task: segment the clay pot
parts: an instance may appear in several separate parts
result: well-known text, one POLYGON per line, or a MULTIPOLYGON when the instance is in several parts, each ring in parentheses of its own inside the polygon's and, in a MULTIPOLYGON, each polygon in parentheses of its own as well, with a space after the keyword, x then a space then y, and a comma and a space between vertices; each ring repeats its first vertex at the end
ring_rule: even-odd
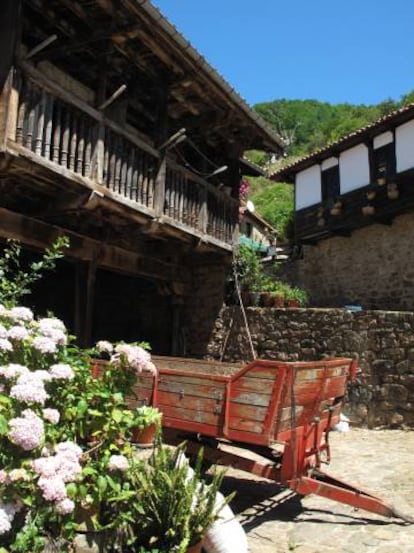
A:
POLYGON ((285 299, 283 295, 273 295, 273 306, 279 308, 285 307, 284 306, 285 299))
POLYGON ((131 428, 132 436, 131 441, 135 444, 144 447, 149 447, 153 446, 157 428, 157 425, 154 423, 149 426, 142 429, 135 427, 131 428))
POLYGON ((375 207, 371 205, 365 205, 367 206, 363 206, 361 211, 364 216, 368 216, 376 214, 375 213, 375 207))
POLYGON ((274 302, 273 296, 272 293, 268 292, 262 292, 261 297, 261 301, 263 306, 265 307, 269 307, 273 306, 274 302))
POLYGON ((288 300, 288 307, 291 308, 298 308, 299 306, 299 301, 295 299, 292 299, 288 300))

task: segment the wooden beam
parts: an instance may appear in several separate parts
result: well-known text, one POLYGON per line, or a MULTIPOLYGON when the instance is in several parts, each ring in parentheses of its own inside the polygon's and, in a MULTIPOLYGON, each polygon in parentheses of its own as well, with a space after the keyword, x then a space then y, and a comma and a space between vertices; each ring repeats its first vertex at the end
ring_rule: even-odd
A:
POLYGON ((47 224, 39 220, 16 213, 0 207, 0 238, 7 239, 11 238, 21 241, 24 245, 38 249, 45 249, 59 236, 66 235, 70 241, 70 248, 65 252, 70 257, 83 261, 92 261, 97 251, 101 251, 99 267, 112 271, 134 276, 143 276, 167 281, 174 280, 189 282, 188 272, 181 267, 172 265, 165 260, 106 244, 58 226, 47 224))

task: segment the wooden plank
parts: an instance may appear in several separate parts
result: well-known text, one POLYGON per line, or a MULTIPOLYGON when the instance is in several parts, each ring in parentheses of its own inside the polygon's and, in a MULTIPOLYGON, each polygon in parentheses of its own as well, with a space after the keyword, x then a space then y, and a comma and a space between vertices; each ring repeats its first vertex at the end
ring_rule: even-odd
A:
POLYGON ((164 412, 163 417, 163 421, 162 423, 164 427, 176 429, 189 432, 193 434, 195 433, 199 433, 206 436, 220 437, 224 437, 222 431, 222 425, 218 422, 212 424, 202 423, 195 421, 184 420, 180 418, 178 420, 171 415, 166 415, 164 412))
POLYGON ((197 384, 197 385, 181 382, 177 382, 165 381, 160 383, 158 388, 161 393, 163 391, 176 394, 177 397, 194 396, 213 399, 216 400, 222 400, 225 396, 225 389, 215 386, 201 385, 197 384))
MULTIPOLYGON (((164 419, 171 418, 176 419, 176 421, 186 421, 192 424, 194 423, 211 425, 212 426, 219 427, 222 420, 222 415, 211 412, 207 412, 195 409, 187 409, 177 406, 165 405, 158 401, 157 406, 162 411, 164 419)), ((179 429, 182 426, 178 426, 179 429)))
POLYGON ((234 430, 252 433, 252 434, 256 434, 263 435, 263 423, 234 416, 232 416, 230 420, 229 427, 230 430, 234 430))
POLYGON ((347 375, 349 371, 349 365, 342 365, 344 366, 335 367, 319 368, 311 369, 301 368, 297 369, 295 379, 296 382, 301 381, 306 381, 319 380, 326 377, 332 377, 344 375, 347 375))
MULTIPOLYGON (((294 386, 294 400, 297 405, 305 405, 314 402, 319 397, 320 400, 330 398, 343 396, 346 390, 347 378, 346 376, 342 376, 329 379, 325 382, 308 382, 294 386)), ((284 405, 291 405, 291 394, 287 392, 284 405)))
POLYGON ((230 427, 234 426, 232 424, 233 419, 238 419, 249 420, 264 423, 268 411, 268 407, 261 407, 247 404, 243 404, 231 403, 230 427))
POLYGON ((232 383, 231 387, 233 392, 255 392, 270 396, 272 392, 272 385, 269 381, 252 378, 247 378, 243 377, 243 378, 232 383))
POLYGON ((157 400, 158 404, 166 405, 199 411, 213 412, 219 414, 223 412, 224 408, 224 399, 220 401, 206 397, 201 397, 198 395, 189 395, 187 394, 181 397, 174 393, 158 389, 157 394, 157 400))
POLYGON ((231 405, 236 404, 245 404, 259 406, 264 407, 268 407, 270 400, 270 395, 264 395, 261 393, 247 393, 249 392, 241 393, 236 393, 232 390, 230 395, 230 399, 231 405))

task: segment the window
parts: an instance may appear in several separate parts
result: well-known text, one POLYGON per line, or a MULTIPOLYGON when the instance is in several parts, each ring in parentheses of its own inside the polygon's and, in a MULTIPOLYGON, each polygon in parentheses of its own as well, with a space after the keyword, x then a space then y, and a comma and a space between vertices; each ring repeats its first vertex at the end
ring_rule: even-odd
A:
POLYGON ((340 165, 335 166, 330 168, 322 171, 321 175, 322 191, 322 202, 325 203, 335 200, 340 194, 339 166, 340 165))
MULTIPOLYGON (((373 178, 375 182, 382 179, 386 179, 394 175, 396 171, 395 143, 391 142, 374 150, 373 151, 373 178)), ((385 181, 381 183, 385 185, 385 181)))

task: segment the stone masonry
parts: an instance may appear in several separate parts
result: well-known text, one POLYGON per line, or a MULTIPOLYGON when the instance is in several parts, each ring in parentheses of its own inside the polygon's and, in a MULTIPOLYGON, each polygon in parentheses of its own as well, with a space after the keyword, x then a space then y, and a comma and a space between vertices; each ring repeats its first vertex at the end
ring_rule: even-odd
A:
POLYGON ((319 242, 314 246, 303 246, 303 259, 286 263, 281 267, 282 277, 308 290, 312 306, 342 306, 350 304, 360 304, 367 309, 400 310, 414 310, 414 250, 412 246, 414 239, 414 212, 397 217, 391 225, 373 224, 354 231, 350 237, 333 237, 319 242))
MULTIPOLYGON (((350 386, 348 401, 345 410, 355 424, 371 427, 397 427, 401 426, 414 427, 414 312, 365 311, 351 312, 344 309, 282 309, 249 307, 246 311, 253 344, 258 357, 293 361, 320 359, 325 356, 345 356, 359 359, 362 371, 354 385, 350 386)), ((229 362, 246 361, 252 358, 248 338, 240 309, 233 305, 222 309, 211 338, 208 350, 209 357, 229 362)))

